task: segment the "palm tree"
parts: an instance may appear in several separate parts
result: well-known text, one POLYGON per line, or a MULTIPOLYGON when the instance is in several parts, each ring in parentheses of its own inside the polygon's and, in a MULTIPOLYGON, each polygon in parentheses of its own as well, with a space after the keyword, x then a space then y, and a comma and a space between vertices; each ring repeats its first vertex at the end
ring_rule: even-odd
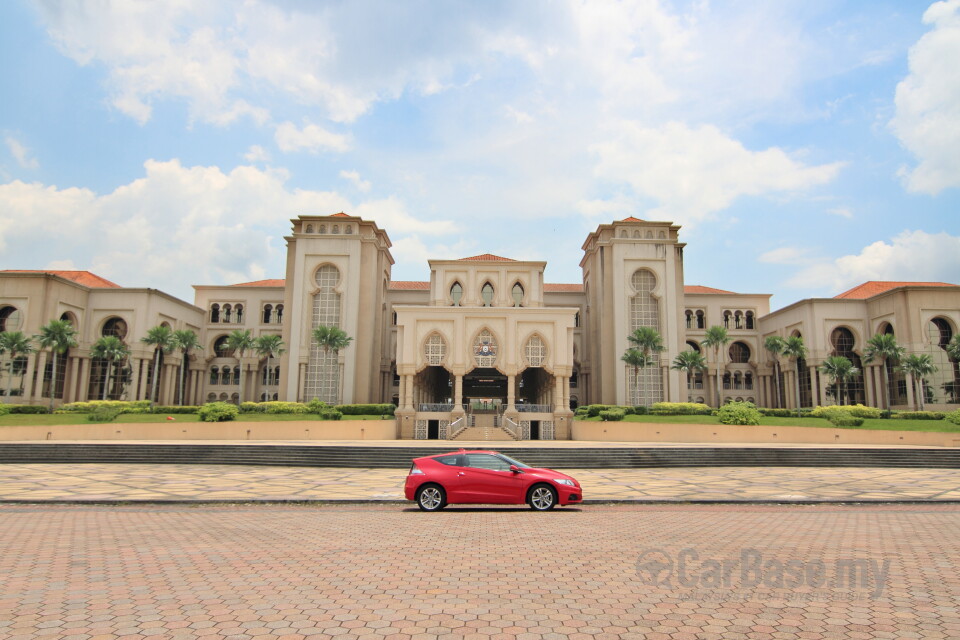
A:
POLYGON ((960 360, 960 333, 954 335, 944 348, 950 358, 956 362, 960 360))
POLYGON ((110 335, 99 338, 93 345, 91 351, 93 357, 103 359, 107 361, 107 365, 105 381, 102 396, 103 401, 108 399, 108 393, 111 383, 111 370, 116 367, 116 363, 126 359, 130 352, 129 347, 117 336, 110 335))
POLYGON ((919 402, 919 410, 923 412, 924 408, 923 404, 925 391, 924 382, 925 377, 938 371, 938 369, 932 362, 932 357, 928 354, 913 354, 903 358, 899 368, 903 372, 910 375, 912 388, 916 391, 917 382, 919 379, 919 386, 920 392, 919 396, 915 395, 919 402))
POLYGON ((147 335, 139 340, 143 343, 150 345, 154 347, 154 365, 153 378, 151 387, 151 407, 153 407, 157 400, 157 392, 159 385, 159 369, 161 353, 170 353, 174 347, 174 338, 172 329, 165 325, 159 325, 148 330, 147 335))
POLYGON ((57 362, 57 356, 63 354, 70 348, 77 346, 76 335, 76 330, 68 320, 52 320, 40 328, 40 334, 34 337, 40 349, 50 348, 52 356, 52 368, 50 398, 50 408, 52 412, 56 392, 57 362))
POLYGON ((346 348, 352 342, 353 338, 348 336, 346 332, 337 327, 320 325, 313 330, 312 335, 313 341, 324 350, 325 357, 329 356, 329 351, 333 351, 335 355, 342 349, 346 348))
POLYGON ((731 341, 726 328, 718 325, 710 326, 706 331, 705 336, 701 343, 702 347, 713 348, 716 361, 716 379, 715 383, 716 389, 716 397, 717 407, 721 406, 720 394, 721 374, 721 348, 731 341))
POLYGON ((272 372, 272 358, 285 353, 284 344, 281 336, 273 334, 266 334, 255 338, 253 347, 259 356, 267 358, 267 382, 270 383, 272 372))
POLYGON ((641 396, 640 383, 641 385, 640 370, 643 368, 652 364, 652 358, 639 349, 635 348, 628 348, 620 359, 633 369, 635 378, 636 390, 638 405, 640 402, 641 396))
MULTIPOLYGON (((653 354, 661 352, 665 349, 662 338, 658 331, 651 327, 639 327, 626 337, 632 347, 642 352, 647 362, 644 366, 651 366, 657 363, 653 354)), ((646 394, 638 395, 638 404, 642 404, 646 394)))
POLYGON ((242 330, 236 329, 227 336, 226 343, 227 348, 235 353, 240 365, 240 384, 239 401, 241 405, 244 400, 244 367, 242 361, 245 352, 253 348, 254 344, 254 339, 251 334, 251 330, 242 330))
POLYGON ((882 377, 886 399, 886 410, 889 411, 891 406, 888 375, 887 370, 888 363, 898 363, 905 353, 906 349, 898 345, 893 334, 884 333, 875 335, 868 340, 865 348, 863 362, 869 363, 876 359, 881 360, 882 377))
POLYGON ((784 339, 780 336, 776 335, 772 335, 767 337, 764 343, 764 348, 773 356, 774 364, 776 402, 777 408, 781 408, 782 402, 780 395, 781 386, 780 383, 781 376, 780 371, 780 359, 785 343, 784 339))
POLYGON ((691 377, 697 370, 702 371, 707 369, 707 364, 704 357, 701 353, 691 350, 680 352, 675 358, 671 368, 687 373, 689 389, 691 377))
POLYGON ((20 355, 27 355, 34 352, 35 348, 32 343, 31 339, 19 331, 0 332, 0 353, 6 352, 10 354, 10 372, 6 392, 7 403, 11 402, 12 384, 17 357, 20 355))
POLYGON ((847 357, 843 356, 829 356, 820 368, 820 372, 833 379, 837 387, 837 393, 836 397, 839 405, 843 406, 843 385, 850 379, 857 375, 859 371, 847 357))
POLYGON ((796 368, 795 383, 796 389, 797 411, 798 418, 801 414, 800 409, 801 402, 799 377, 800 369, 800 360, 806 357, 807 353, 807 349, 801 336, 791 336, 785 339, 782 354, 785 357, 794 359, 796 368))
POLYGON ((186 374, 190 350, 202 350, 202 346, 196 333, 191 330, 175 330, 173 336, 173 341, 174 347, 182 352, 182 356, 180 380, 180 390, 179 397, 181 406, 185 404, 185 386, 186 374))

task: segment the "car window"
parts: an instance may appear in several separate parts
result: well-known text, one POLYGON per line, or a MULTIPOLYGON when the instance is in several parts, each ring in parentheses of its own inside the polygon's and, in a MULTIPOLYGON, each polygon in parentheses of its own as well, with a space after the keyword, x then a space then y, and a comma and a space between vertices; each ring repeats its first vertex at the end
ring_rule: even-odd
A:
POLYGON ((510 465, 504 460, 494 455, 486 454, 470 453, 472 454, 465 454, 466 462, 465 466, 473 468, 477 468, 501 471, 510 471, 510 465))
POLYGON ((458 466, 458 461, 459 455, 447 455, 434 458, 434 460, 442 464, 450 466, 458 466))

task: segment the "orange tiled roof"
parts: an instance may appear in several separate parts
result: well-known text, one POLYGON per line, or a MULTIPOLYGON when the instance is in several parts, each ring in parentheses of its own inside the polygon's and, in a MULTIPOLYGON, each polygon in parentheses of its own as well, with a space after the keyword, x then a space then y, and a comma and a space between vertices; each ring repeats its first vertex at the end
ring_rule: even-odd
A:
POLYGON ((285 287, 285 279, 267 279, 265 280, 255 281, 230 285, 236 287, 285 287))
POLYGON ((636 218, 637 217, 630 216, 620 221, 625 222, 644 222, 643 220, 636 218))
POLYGON ((345 212, 341 212, 333 214, 332 215, 331 217, 350 217, 349 215, 344 213, 345 212))
POLYGON ((866 299, 898 287, 913 286, 954 287, 959 285, 940 282, 916 282, 894 281, 868 281, 836 296, 835 299, 866 299))
POLYGON ((462 261, 515 261, 515 260, 487 253, 479 255, 460 259, 462 261))
POLYGON ((430 283, 426 281, 392 281, 388 284, 390 289, 399 290, 429 290, 430 286, 430 283))
POLYGON ((54 275, 77 283, 90 288, 120 288, 120 285, 114 283, 88 271, 72 270, 4 270, 4 272, 13 273, 42 273, 54 275))
POLYGON ((582 284, 569 283, 544 283, 544 292, 583 292, 584 288, 582 284))
POLYGON ((684 288, 684 293, 689 294, 734 294, 734 292, 698 285, 686 285, 684 288))

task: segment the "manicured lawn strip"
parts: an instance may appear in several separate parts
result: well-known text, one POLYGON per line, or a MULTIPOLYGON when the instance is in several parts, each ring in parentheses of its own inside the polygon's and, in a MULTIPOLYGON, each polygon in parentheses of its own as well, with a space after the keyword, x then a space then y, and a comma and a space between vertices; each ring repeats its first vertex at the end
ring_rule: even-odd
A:
MULTIPOLYGON (((89 422, 85 414, 12 414, 0 416, 0 428, 7 426, 28 426, 37 425, 48 426, 90 424, 98 424, 89 422)), ((196 423, 200 421, 196 414, 122 414, 115 422, 105 424, 139 423, 164 423, 168 422, 187 423, 196 423), (168 415, 175 420, 167 421, 168 415)), ((241 414, 235 422, 272 422, 295 421, 314 421, 319 420, 319 416, 312 414, 241 414)), ((344 415, 341 421, 376 420, 381 420, 381 416, 359 415, 344 415)))
MULTIPOLYGON (((794 426, 820 428, 845 429, 911 431, 938 432, 947 432, 951 433, 960 432, 960 425, 956 425, 946 420, 933 420, 865 419, 863 425, 859 427, 836 427, 824 418, 761 417, 761 425, 770 426, 794 426)), ((622 422, 662 423, 667 424, 695 424, 720 425, 719 419, 714 416, 692 415, 668 416, 642 415, 627 415, 622 422)), ((601 418, 596 417, 584 420, 591 422, 599 422, 601 418)))

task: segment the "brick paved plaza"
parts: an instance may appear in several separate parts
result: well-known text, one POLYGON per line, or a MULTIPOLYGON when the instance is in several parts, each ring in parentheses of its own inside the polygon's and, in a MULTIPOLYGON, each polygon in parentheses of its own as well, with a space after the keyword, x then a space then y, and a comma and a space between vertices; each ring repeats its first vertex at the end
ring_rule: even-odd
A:
POLYGON ((487 637, 726 638, 960 638, 960 507, 953 505, 787 506, 593 505, 538 514, 522 508, 457 509, 429 515, 394 505, 82 506, 0 505, 0 639, 213 638, 324 638, 338 635, 377 638, 487 637), (857 580, 836 585, 834 570, 854 561, 862 570, 857 580), (727 565, 727 581, 710 582, 710 560, 727 565), (737 563, 766 565, 767 573, 743 573, 737 563), (777 580, 777 560, 788 566, 785 582, 777 580), (659 569, 649 561, 668 562, 659 569))

